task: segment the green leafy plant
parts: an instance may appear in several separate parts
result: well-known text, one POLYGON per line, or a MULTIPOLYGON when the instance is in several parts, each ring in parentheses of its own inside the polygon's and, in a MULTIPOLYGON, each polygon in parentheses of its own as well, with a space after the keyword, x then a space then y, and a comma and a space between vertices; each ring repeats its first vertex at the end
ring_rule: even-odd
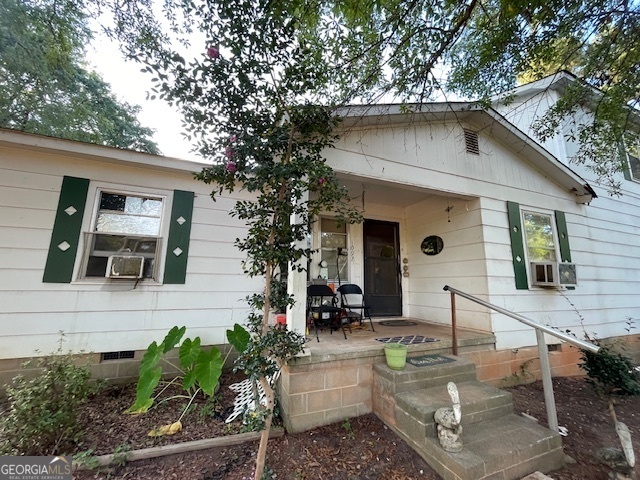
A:
POLYGON ((118 445, 115 449, 113 453, 112 459, 112 463, 118 467, 123 467, 126 463, 132 449, 130 444, 125 443, 118 445))
POLYGON ((616 350, 615 345, 605 345, 596 338, 587 338, 601 348, 597 353, 581 350, 581 362, 580 366, 587 374, 587 382, 592 385, 597 393, 606 397, 610 414, 620 441, 625 458, 630 469, 635 466, 635 456, 629 430, 625 424, 617 420, 614 397, 618 395, 640 395, 640 373, 628 357, 616 350))
MULTIPOLYGON (((201 392, 209 398, 213 398, 225 362, 231 350, 223 360, 219 349, 214 346, 207 350, 202 347, 200 336, 194 339, 186 338, 182 340, 187 328, 174 326, 167 334, 160 344, 154 341, 149 346, 141 362, 139 378, 136 389, 136 400, 125 412, 131 414, 139 414, 147 412, 170 385, 181 379, 184 395, 173 396, 159 401, 164 401, 176 398, 186 398, 188 402, 178 420, 170 425, 153 430, 150 434, 155 436, 175 433, 181 429, 181 421, 196 397, 201 392), (170 365, 182 373, 169 381, 158 393, 154 393, 161 382, 162 372, 161 361, 170 365), (179 345, 178 355, 179 365, 175 365, 167 359, 165 355, 179 345)), ((245 349, 249 341, 249 334, 242 326, 235 324, 233 330, 227 330, 227 337, 231 345, 241 352, 245 349)))
POLYGON ((355 438, 355 432, 349 419, 345 419, 342 424, 343 429, 347 432, 346 433, 347 437, 352 440, 355 438))
MULTIPOLYGON (((0 425, 0 455, 56 455, 73 450, 81 435, 81 424, 78 418, 80 406, 100 388, 100 384, 91 381, 91 373, 88 365, 76 365, 79 356, 61 352, 62 346, 57 352, 38 360, 35 365, 43 371, 30 381, 21 375, 14 377, 12 385, 7 387, 8 409, 0 425)), ((23 366, 32 366, 30 361, 23 366)))
POLYGON ((241 428, 241 433, 257 431, 262 431, 265 426, 265 422, 269 412, 263 405, 259 405, 254 409, 247 409, 243 416, 243 424, 241 428))
POLYGON ((73 458, 73 464, 79 465, 84 467, 88 469, 94 469, 100 466, 98 458, 96 457, 94 449, 88 449, 83 451, 75 453, 72 458, 73 458))
POLYGON ((535 380, 535 376, 531 373, 530 368, 535 359, 536 358, 532 358, 525 361, 519 366, 518 371, 513 373, 510 375, 503 378, 502 381, 504 386, 513 386, 529 382, 535 380))
POLYGON ((596 344, 600 346, 598 353, 581 350, 581 362, 580 367, 586 372, 587 376, 586 380, 598 393, 606 396, 609 398, 614 395, 640 395, 640 376, 629 358, 622 354, 614 350, 613 346, 605 346, 596 340, 596 344))

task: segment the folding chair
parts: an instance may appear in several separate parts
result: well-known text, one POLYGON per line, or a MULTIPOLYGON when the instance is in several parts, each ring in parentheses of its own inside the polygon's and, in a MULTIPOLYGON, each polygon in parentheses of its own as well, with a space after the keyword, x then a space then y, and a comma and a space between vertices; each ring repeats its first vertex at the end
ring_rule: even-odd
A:
POLYGON ((342 320, 342 308, 337 306, 337 299, 332 289, 326 285, 312 285, 307 286, 307 318, 310 318, 313 323, 317 340, 319 343, 318 329, 328 325, 331 333, 339 328, 342 329, 345 339, 347 339, 342 320))
POLYGON ((352 318, 357 318, 361 326, 365 317, 368 318, 370 322, 372 330, 375 332, 370 314, 370 307, 365 304, 363 292, 359 286, 354 284, 343 284, 338 289, 341 299, 341 306, 346 312, 350 322, 352 318))

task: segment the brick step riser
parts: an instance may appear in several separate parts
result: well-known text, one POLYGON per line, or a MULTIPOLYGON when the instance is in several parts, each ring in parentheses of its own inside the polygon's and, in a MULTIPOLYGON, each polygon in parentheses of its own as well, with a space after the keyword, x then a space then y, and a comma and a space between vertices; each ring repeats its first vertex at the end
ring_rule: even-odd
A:
POLYGON ((476 380, 476 374, 474 369, 472 372, 465 371, 453 373, 450 375, 441 376, 437 377, 408 380, 402 383, 396 383, 396 393, 401 393, 427 389, 437 387, 446 386, 448 382, 453 382, 457 384, 476 380))
MULTIPOLYGON (((415 413, 399 407, 396 411, 396 416, 398 423, 398 428, 407 431, 415 431, 418 436, 415 440, 419 443, 419 438, 435 437, 437 432, 435 422, 433 418, 434 410, 431 415, 422 413, 418 416, 415 413), (416 429, 417 424, 420 426, 420 430, 416 429)), ((513 403, 498 405, 473 412, 463 409, 462 423, 463 427, 488 420, 498 418, 513 413, 513 403)))
MULTIPOLYGON (((433 469, 445 480, 490 480, 519 479, 534 471, 547 471, 562 467, 564 455, 561 442, 558 437, 554 438, 541 438, 540 441, 516 448, 511 451, 506 450, 492 459, 479 462, 468 462, 464 467, 465 460, 459 461, 463 457, 470 457, 468 449, 458 454, 452 454, 443 450, 439 443, 437 437, 423 437, 425 441, 417 443, 414 435, 407 435, 407 431, 402 428, 399 421, 396 430, 433 469)), ((465 438, 465 433, 463 429, 463 445, 465 438)))
POLYGON ((476 369, 474 364, 464 359, 458 359, 456 362, 444 364, 432 367, 417 367, 407 364, 404 370, 394 371, 387 368, 383 364, 379 365, 374 365, 374 370, 379 377, 384 380, 393 384, 397 393, 422 389, 430 388, 446 384, 450 381, 457 383, 468 381, 476 380, 476 369))
POLYGON ((564 465, 561 438, 547 429, 513 414, 512 395, 476 381, 475 365, 462 358, 454 363, 430 367, 409 367, 402 371, 391 371, 383 365, 374 366, 374 380, 377 384, 375 390, 381 393, 381 398, 394 398, 380 402, 381 412, 392 421, 388 424, 419 453, 444 480, 510 480, 519 479, 534 471, 549 471, 564 465), (460 395, 462 414, 462 439, 464 447, 461 453, 450 453, 443 450, 438 441, 436 427, 433 416, 437 408, 450 406, 451 402, 446 391, 446 384, 451 381, 457 384, 460 395), (391 410, 384 409, 391 405, 391 410))
MULTIPOLYGON (((462 415, 462 424, 467 425, 513 413, 512 395, 507 392, 488 386, 476 381, 457 383, 460 396, 462 415)), ((396 395, 396 408, 402 410, 419 422, 428 425, 434 423, 433 417, 438 408, 451 406, 451 402, 442 385, 435 388, 403 393, 396 395)))

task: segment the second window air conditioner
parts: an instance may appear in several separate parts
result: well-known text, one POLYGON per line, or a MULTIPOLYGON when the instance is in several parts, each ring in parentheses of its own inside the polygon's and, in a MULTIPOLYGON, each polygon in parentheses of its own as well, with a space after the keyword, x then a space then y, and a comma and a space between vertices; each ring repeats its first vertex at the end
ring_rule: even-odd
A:
POLYGON ((108 258, 107 268, 105 276, 109 278, 126 279, 137 279, 142 278, 144 265, 144 256, 129 256, 113 255, 108 258))
POLYGON ((548 286, 552 287, 565 286, 575 286, 577 282, 576 264, 570 263, 544 262, 531 262, 531 267, 532 285, 537 286, 548 286))

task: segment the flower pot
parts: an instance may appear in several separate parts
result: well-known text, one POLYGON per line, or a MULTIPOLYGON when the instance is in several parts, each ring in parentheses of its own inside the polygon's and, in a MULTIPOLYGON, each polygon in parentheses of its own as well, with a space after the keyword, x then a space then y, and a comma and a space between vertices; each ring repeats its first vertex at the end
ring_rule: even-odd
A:
POLYGON ((398 343, 389 343, 384 346, 384 349, 387 365, 390 369, 396 370, 400 370, 404 369, 406 361, 407 351, 408 347, 406 345, 398 343))

